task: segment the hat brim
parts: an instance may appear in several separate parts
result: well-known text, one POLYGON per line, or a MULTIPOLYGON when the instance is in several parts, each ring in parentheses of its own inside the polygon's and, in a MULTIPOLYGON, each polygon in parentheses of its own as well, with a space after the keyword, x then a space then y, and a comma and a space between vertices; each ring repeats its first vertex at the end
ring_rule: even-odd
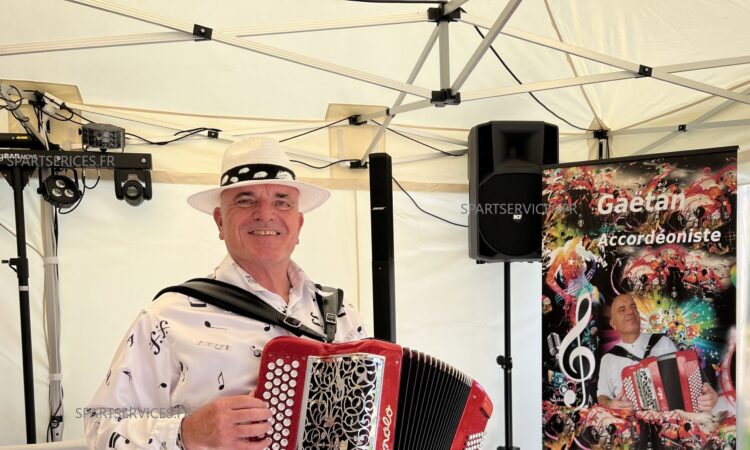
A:
POLYGON ((187 200, 192 207, 207 214, 213 214, 214 209, 220 206, 220 198, 221 194, 224 190, 253 185, 264 184, 269 184, 289 186, 295 188, 299 191, 299 198, 298 205, 300 213, 306 213, 315 209, 327 201, 331 194, 330 191, 311 184, 295 180, 278 180, 261 179, 257 180, 250 180, 238 182, 230 185, 214 188, 191 195, 187 200))

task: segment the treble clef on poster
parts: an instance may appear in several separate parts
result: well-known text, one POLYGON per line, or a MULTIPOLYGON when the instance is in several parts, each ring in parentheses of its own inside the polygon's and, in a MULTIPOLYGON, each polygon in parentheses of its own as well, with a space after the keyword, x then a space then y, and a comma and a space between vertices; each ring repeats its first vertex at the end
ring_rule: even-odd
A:
MULTIPOLYGON (((595 368, 595 357, 592 350, 582 344, 581 336, 584 332, 592 316, 591 291, 585 291, 578 295, 576 303, 576 314, 577 322, 565 336, 560 345, 557 357, 561 370, 567 378, 582 386, 582 398, 580 404, 575 406, 576 411, 586 406, 587 393, 585 381, 593 376, 595 368), (568 350, 575 343, 575 348, 568 350)), ((563 400, 566 406, 572 407, 576 401, 576 393, 571 390, 565 393, 563 400)))

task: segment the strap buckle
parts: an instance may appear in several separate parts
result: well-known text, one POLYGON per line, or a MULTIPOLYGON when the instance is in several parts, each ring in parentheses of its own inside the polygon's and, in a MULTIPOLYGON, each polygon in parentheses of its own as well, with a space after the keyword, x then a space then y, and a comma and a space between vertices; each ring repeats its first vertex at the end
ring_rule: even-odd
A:
POLYGON ((325 322, 329 324, 336 324, 336 320, 337 320, 336 314, 331 313, 327 313, 325 316, 325 322))
POLYGON ((285 315, 282 321, 285 324, 295 329, 300 327, 302 323, 299 319, 293 317, 288 315, 285 315))

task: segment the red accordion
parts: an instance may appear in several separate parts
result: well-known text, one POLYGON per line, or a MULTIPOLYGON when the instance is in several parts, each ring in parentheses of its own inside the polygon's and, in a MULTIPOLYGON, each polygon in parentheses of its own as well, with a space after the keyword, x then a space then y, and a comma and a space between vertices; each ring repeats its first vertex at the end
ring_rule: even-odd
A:
POLYGON ((636 409, 664 411, 679 409, 689 412, 699 412, 698 398, 702 393, 703 382, 699 358, 693 349, 659 356, 646 358, 636 364, 627 367, 622 370, 622 378, 625 397, 633 404, 636 409))
POLYGON ((366 450, 412 450, 420 448, 435 450, 479 450, 484 442, 484 430, 493 409, 491 401, 478 383, 450 366, 428 355, 387 342, 375 340, 366 340, 337 344, 326 344, 310 340, 291 337, 280 337, 268 342, 263 351, 256 396, 268 402, 272 413, 271 450, 366 450))

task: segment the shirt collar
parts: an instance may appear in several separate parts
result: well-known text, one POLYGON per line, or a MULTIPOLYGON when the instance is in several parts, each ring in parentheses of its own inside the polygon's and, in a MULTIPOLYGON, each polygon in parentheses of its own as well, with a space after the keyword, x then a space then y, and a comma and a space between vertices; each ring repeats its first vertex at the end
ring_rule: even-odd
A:
MULTIPOLYGON (((268 290, 257 282, 254 277, 248 273, 227 254, 223 260, 214 272, 214 278, 231 284, 251 292, 272 305, 285 306, 286 304, 280 296, 268 290)), ((313 282, 301 268, 295 262, 290 260, 289 268, 287 272, 291 285, 288 308, 291 309, 297 301, 307 297, 310 293, 315 292, 315 287, 313 282)))

